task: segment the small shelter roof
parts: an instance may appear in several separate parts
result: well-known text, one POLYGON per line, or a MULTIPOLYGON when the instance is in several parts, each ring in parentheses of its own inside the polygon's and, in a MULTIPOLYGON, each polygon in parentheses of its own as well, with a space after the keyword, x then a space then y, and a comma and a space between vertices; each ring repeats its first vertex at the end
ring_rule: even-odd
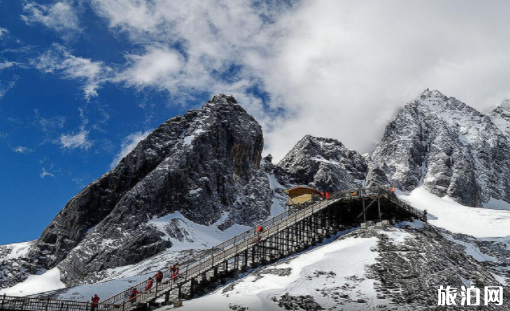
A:
POLYGON ((315 188, 309 186, 303 185, 299 185, 301 186, 296 186, 292 188, 285 190, 285 193, 292 195, 291 194, 299 191, 300 192, 304 190, 305 190, 308 192, 314 192, 320 194, 321 192, 315 188))

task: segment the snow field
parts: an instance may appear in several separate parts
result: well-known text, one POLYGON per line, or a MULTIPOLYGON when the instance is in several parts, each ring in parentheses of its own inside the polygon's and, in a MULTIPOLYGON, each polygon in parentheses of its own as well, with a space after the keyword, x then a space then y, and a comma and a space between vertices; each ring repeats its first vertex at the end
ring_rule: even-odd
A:
POLYGON ((60 281, 60 270, 57 268, 53 268, 40 275, 30 275, 27 280, 12 287, 5 289, 0 290, 0 294, 3 295, 4 294, 12 296, 26 296, 43 292, 55 290, 65 288, 65 284, 60 281))
MULTIPOLYGON (((375 263, 378 253, 372 250, 377 244, 378 238, 360 238, 350 237, 321 246, 295 257, 253 272, 244 278, 203 297, 189 301, 185 301, 180 310, 230 310, 229 305, 237 305, 254 310, 282 311, 282 310, 272 298, 278 298, 287 293, 292 296, 311 295, 318 304, 325 308, 336 308, 341 309, 351 303, 364 310, 375 309, 377 305, 388 304, 387 300, 377 298, 373 280, 365 278, 365 267, 375 263), (273 271, 284 271, 291 268, 290 274, 281 276, 271 272, 273 271), (349 298, 337 298, 340 293, 347 294, 349 298), (359 299, 364 299, 364 303, 355 302, 359 299), (224 289, 234 286, 230 291, 224 289), (340 306, 339 301, 346 304, 340 306)), ((165 307, 158 310, 171 310, 173 307, 165 307)))
POLYGON ((428 214, 428 222, 433 225, 450 231, 456 233, 460 233, 479 238, 496 237, 505 237, 510 236, 510 211, 481 208, 477 208, 464 206, 447 197, 441 198, 429 192, 422 187, 414 189, 411 193, 399 193, 399 198, 411 204, 412 206, 421 210, 427 210, 428 214))

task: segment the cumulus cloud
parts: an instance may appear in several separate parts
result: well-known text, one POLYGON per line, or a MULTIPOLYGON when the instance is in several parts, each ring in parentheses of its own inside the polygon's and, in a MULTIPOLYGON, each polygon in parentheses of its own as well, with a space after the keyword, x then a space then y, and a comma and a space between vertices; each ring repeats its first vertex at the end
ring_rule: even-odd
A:
POLYGON ((22 20, 29 25, 34 24, 41 24, 62 34, 64 38, 69 38, 74 36, 82 31, 79 24, 79 19, 72 2, 68 1, 60 1, 50 5, 44 5, 33 2, 29 2, 23 6, 24 15, 21 15, 22 20))
POLYGON ((62 148, 67 149, 76 149, 78 148, 87 150, 88 149, 92 146, 92 142, 88 140, 88 134, 90 133, 82 128, 79 132, 75 134, 61 135, 59 141, 62 148))
POLYGON ((123 158, 127 155, 137 146, 139 142, 147 137, 151 132, 152 131, 147 131, 143 132, 139 131, 131 134, 124 138, 121 145, 121 149, 117 155, 114 158, 110 166, 110 168, 114 168, 120 161, 123 158))
POLYGON ((506 69, 510 63, 510 21, 505 14, 510 8, 508 1, 494 1, 490 6, 476 1, 408 1, 376 2, 312 0, 278 2, 239 0, 234 1, 92 0, 93 9, 108 22, 112 31, 119 31, 144 48, 135 52, 127 52, 127 63, 113 79, 134 87, 153 87, 167 90, 174 96, 186 98, 195 92, 218 93, 232 93, 264 125, 266 137, 266 152, 271 152, 278 161, 305 133, 336 138, 351 148, 364 152, 371 150, 382 134, 383 128, 399 108, 416 97, 426 88, 437 88, 447 95, 454 96, 479 109, 498 103, 510 94, 510 72, 506 69))
POLYGON ((86 58, 75 56, 69 52, 66 48, 60 45, 54 45, 53 47, 45 52, 36 59, 32 61, 32 65, 36 68, 44 72, 49 73, 58 74, 67 79, 73 79, 82 81, 83 85, 84 98, 89 99, 98 95, 97 91, 101 84, 108 80, 108 76, 111 69, 103 64, 102 62, 96 61, 86 58))
POLYGON ((146 52, 142 55, 131 54, 127 56, 129 65, 128 64, 128 69, 118 75, 117 79, 125 81, 129 84, 133 84, 138 86, 155 85, 164 85, 173 79, 180 72, 182 61, 182 57, 176 52, 164 47, 160 48, 154 47, 148 47, 146 52))

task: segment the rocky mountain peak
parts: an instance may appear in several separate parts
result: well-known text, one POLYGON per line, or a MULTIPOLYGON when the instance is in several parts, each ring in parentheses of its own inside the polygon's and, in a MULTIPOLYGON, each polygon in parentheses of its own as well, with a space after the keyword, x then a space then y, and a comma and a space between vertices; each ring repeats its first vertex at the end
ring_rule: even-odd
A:
POLYGON ((222 94, 222 93, 212 97, 206 104, 205 106, 207 107, 224 104, 225 105, 239 105, 235 97, 232 95, 222 94))
POLYGON ((310 135, 306 135, 291 149, 278 165, 285 173, 289 178, 289 183, 309 185, 327 191, 336 191, 361 186, 365 180, 368 169, 368 166, 365 160, 358 152, 349 149, 336 139, 316 137, 310 135))
POLYGON ((385 172, 390 181, 402 190, 409 191, 421 186, 439 196, 449 195, 461 203, 472 206, 480 206, 483 202, 487 202, 491 197, 510 201, 510 193, 505 176, 510 170, 510 158, 505 150, 509 150, 510 143, 501 130, 488 116, 452 97, 447 97, 436 91, 424 91, 425 95, 406 105, 386 128, 383 137, 372 156, 374 160, 385 172))
POLYGON ((186 231, 186 221, 205 226, 216 225, 223 230, 235 224, 249 225, 268 216, 272 202, 272 194, 266 173, 260 168, 263 145, 262 127, 239 105, 233 96, 221 94, 215 96, 199 109, 189 111, 183 115, 169 119, 156 129, 143 140, 112 170, 93 182, 72 198, 33 244, 23 270, 28 271, 57 267, 66 272, 62 279, 68 284, 75 284, 93 276, 97 272, 116 267, 132 264, 171 248, 180 237, 193 234, 186 231), (152 221, 170 215, 178 215, 182 220, 173 222, 164 228, 154 225, 152 221))
POLYGON ((449 97, 447 97, 438 90, 429 90, 429 88, 426 88, 420 95, 417 99, 446 99, 449 97))

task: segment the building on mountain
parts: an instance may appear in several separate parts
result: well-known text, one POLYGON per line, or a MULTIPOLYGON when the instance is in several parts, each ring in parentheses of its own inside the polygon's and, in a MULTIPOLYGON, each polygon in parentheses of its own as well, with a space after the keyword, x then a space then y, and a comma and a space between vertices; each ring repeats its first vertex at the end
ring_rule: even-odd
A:
POLYGON ((324 194, 320 191, 312 187, 301 185, 285 190, 285 192, 289 197, 287 204, 294 207, 303 207, 309 204, 317 201, 323 198, 324 194))

